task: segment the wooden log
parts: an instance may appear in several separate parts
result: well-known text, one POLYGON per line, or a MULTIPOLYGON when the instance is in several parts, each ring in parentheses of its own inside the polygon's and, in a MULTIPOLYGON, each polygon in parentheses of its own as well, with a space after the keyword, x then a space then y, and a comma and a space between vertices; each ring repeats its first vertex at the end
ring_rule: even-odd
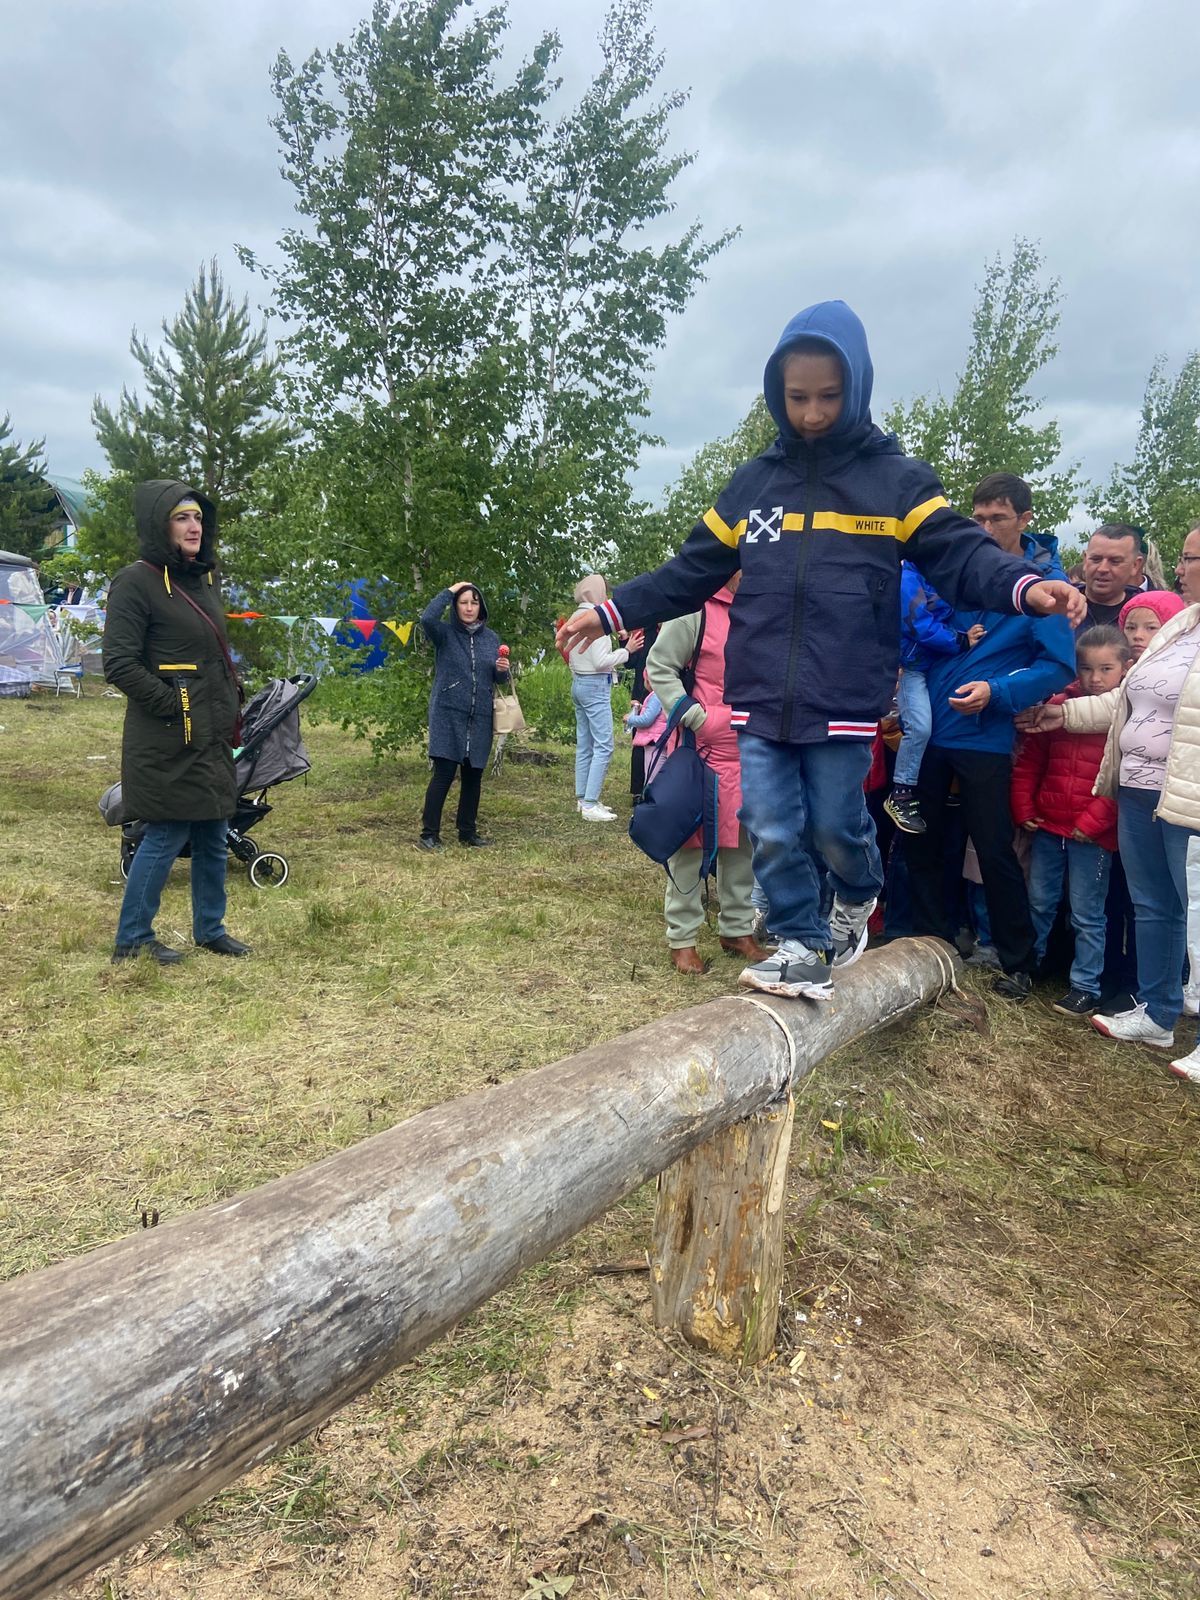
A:
POLYGON ((656 1325, 677 1328, 693 1345, 749 1366, 767 1358, 774 1349, 783 1269, 783 1201, 795 1103, 790 1094, 785 1104, 757 1112, 693 1150, 660 1176, 651 1251, 652 1306, 656 1325))
POLYGON ((88 1572, 313 1427, 393 1367, 402 1363, 611 1205, 712 1135, 781 1097, 790 1081, 837 1044, 916 1009, 954 978, 948 947, 929 940, 903 942, 861 962, 842 978, 835 1007, 729 997, 693 1008, 508 1083, 441 1105, 298 1173, 0 1288, 0 1596, 27 1600, 88 1572))

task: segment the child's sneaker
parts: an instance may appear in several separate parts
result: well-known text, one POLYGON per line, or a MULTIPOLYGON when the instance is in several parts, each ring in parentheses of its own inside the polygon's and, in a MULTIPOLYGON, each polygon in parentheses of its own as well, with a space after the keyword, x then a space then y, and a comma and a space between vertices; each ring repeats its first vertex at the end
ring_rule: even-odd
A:
POLYGON ((1192 1017, 1200 1016, 1200 985, 1194 985, 1190 979, 1183 989, 1183 1014, 1192 1017))
POLYGON ((1133 1042, 1142 1043, 1162 1049, 1174 1049, 1174 1032, 1160 1027, 1147 1015, 1145 1003, 1139 1003, 1130 1009, 1120 1013, 1105 1015, 1092 1015, 1090 1019, 1092 1026, 1105 1037, 1123 1042, 1133 1042))
POLYGON ((1169 1069, 1171 1073, 1180 1078, 1190 1082, 1200 1084, 1200 1043, 1188 1055, 1171 1062, 1169 1069))
POLYGON ((783 940, 774 952, 761 961, 743 969, 738 980, 740 986, 782 997, 821 1000, 832 999, 834 991, 831 969, 821 953, 815 952, 798 940, 783 940))
POLYGON ((848 904, 835 896, 829 919, 832 948, 830 964, 834 967, 846 967, 856 962, 866 947, 869 934, 869 921, 878 901, 874 898, 857 905, 848 904))
POLYGON ((1091 993, 1072 987, 1066 995, 1053 1003, 1053 1010, 1067 1016, 1079 1018, 1091 1015, 1100 1004, 1100 995, 1091 993))
POLYGON ((884 809, 900 831, 909 834, 919 835, 926 833, 926 824, 921 814, 914 789, 907 785, 895 785, 884 803, 884 809))

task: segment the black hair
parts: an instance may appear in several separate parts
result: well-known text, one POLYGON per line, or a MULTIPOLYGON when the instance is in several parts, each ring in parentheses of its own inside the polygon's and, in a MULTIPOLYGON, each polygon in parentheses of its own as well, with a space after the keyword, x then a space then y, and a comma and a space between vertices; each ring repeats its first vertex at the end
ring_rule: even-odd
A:
POLYGON ((1134 525, 1122 522, 1106 522, 1095 529, 1090 537, 1101 536, 1112 540, 1133 539, 1135 551, 1146 554, 1146 537, 1144 531, 1134 525))
POLYGON ((1032 493, 1028 483, 1014 474, 1006 472, 996 472, 985 477, 975 487, 972 498, 973 506, 1007 499, 1016 515, 1020 516, 1032 510, 1032 493))
POLYGON ((1076 642, 1076 655, 1077 663, 1083 651, 1093 649, 1111 649, 1117 652, 1119 659, 1128 662, 1132 656, 1132 649, 1122 630, 1111 624, 1097 624, 1085 628, 1078 636, 1076 642))

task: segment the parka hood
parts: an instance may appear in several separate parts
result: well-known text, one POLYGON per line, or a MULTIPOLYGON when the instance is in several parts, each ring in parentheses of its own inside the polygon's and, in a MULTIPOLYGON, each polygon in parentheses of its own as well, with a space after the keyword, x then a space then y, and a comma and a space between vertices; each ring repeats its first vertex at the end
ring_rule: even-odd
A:
POLYGON ((215 546, 217 527, 215 504, 202 493, 182 481, 161 479, 138 483, 134 489, 134 513, 141 558, 177 574, 186 571, 205 573, 212 570, 216 561, 215 546), (179 551, 170 544, 168 533, 169 516, 180 501, 191 497, 201 506, 202 536, 199 554, 193 562, 186 562, 179 551))
POLYGON ((817 303, 796 314, 787 324, 765 368, 763 384, 765 402, 785 444, 803 442, 787 420, 782 373, 783 360, 800 339, 818 339, 828 346, 841 365, 845 387, 842 411, 835 426, 819 442, 821 446, 837 450, 864 437, 872 428, 870 409, 873 383, 873 370, 864 325, 846 302, 836 300, 817 303))
MULTIPOLYGON (((485 598, 479 587, 473 582, 468 582, 465 586, 477 596, 479 603, 479 614, 478 621, 480 625, 485 624, 488 620, 488 610, 485 598)), ((451 623, 455 626, 466 631, 466 625, 462 622, 457 609, 457 595, 451 597, 451 623)))

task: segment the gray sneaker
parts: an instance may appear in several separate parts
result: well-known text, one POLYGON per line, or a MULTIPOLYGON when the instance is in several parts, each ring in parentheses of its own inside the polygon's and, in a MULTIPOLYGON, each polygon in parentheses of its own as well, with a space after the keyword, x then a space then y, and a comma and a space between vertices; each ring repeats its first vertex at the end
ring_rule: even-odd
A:
POLYGON ((868 923, 878 901, 874 898, 860 904, 848 904, 835 896, 829 919, 832 947, 831 966, 846 967, 856 962, 865 950, 868 938, 868 923))
POLYGON ((832 972, 822 953, 816 952, 797 940, 783 940, 775 951, 759 962, 745 968, 739 976, 738 985, 780 997, 828 1000, 833 998, 834 990, 832 972))

